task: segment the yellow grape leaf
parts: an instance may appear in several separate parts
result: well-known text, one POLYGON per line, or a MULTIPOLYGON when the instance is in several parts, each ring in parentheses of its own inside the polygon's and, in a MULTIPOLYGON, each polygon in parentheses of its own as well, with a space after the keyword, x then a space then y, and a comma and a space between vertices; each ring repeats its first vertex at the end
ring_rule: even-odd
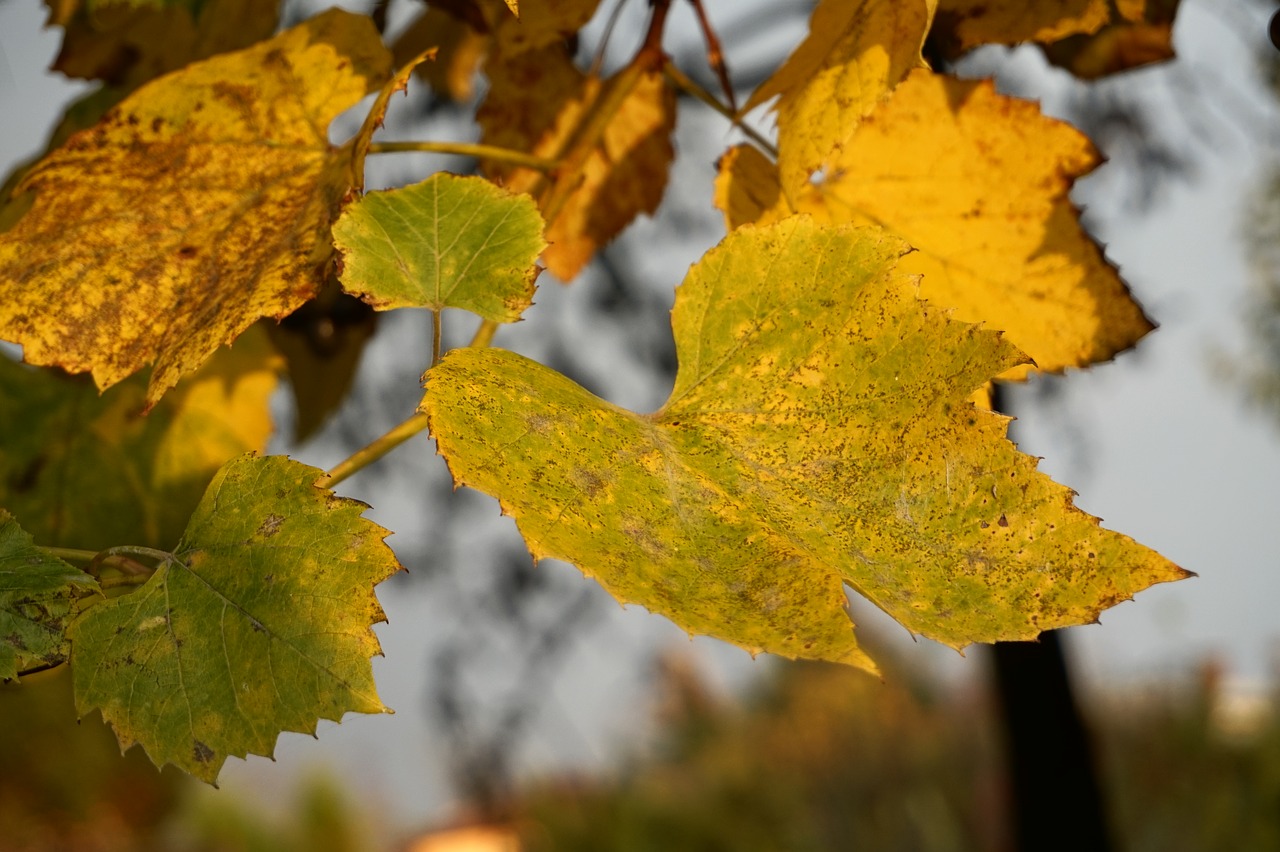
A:
MULTIPOLYGON (((1099 247, 1084 231, 1067 194, 1074 179, 1095 167, 1099 158, 1087 138, 1066 124, 1043 116, 1035 104, 997 94, 990 83, 961 81, 918 70, 860 127, 838 156, 825 180, 792 188, 792 209, 829 221, 879 224, 905 239, 918 250, 902 261, 904 270, 923 274, 922 297, 956 310, 956 318, 1001 329, 1043 370, 1052 371, 1104 361, 1132 346, 1153 327, 1099 247)), ((732 163, 759 183, 768 165, 760 158, 732 163)), ((751 210, 742 202, 727 218, 733 225, 751 210)), ((743 196, 725 188, 719 195, 732 201, 743 196)), ((1025 375, 1024 366, 1004 378, 1025 375)))
POLYGON ((506 4, 513 14, 519 17, 519 5, 518 0, 505 0, 506 4))
MULTIPOLYGON (((581 173, 568 170, 556 179, 574 183, 562 208, 546 215, 548 248, 542 255, 547 266, 562 282, 572 280, 599 248, 611 240, 640 213, 652 213, 661 201, 674 152, 670 138, 675 123, 675 97, 659 72, 641 73, 605 129, 600 144, 587 153, 581 173)), ((477 114, 484 142, 558 160, 572 149, 574 133, 583 117, 596 107, 610 82, 580 72, 560 44, 512 57, 501 55, 489 64, 490 92, 477 114), (539 92, 538 98, 527 97, 530 90, 539 92)), ((485 171, 509 190, 530 193, 540 202, 556 185, 539 171, 487 162, 485 171)))
POLYGON ((427 373, 423 409, 456 482, 494 495, 517 524, 535 558, 563 558, 597 579, 620 601, 640 604, 692 632, 712 634, 754 651, 875 666, 854 641, 841 592, 845 583, 915 632, 959 648, 971 643, 1033 638, 1046 629, 1093 621, 1100 611, 1151 585, 1187 576, 1183 570, 1072 506, 1070 490, 1053 482, 1004 437, 1008 418, 974 408, 968 396, 990 378, 1026 359, 998 333, 958 321, 916 299, 914 278, 896 267, 906 244, 876 228, 820 226, 807 217, 791 217, 769 228, 738 228, 689 271, 671 314, 680 366, 671 396, 659 412, 642 416, 608 404, 546 367, 504 350, 455 349, 427 373))
POLYGON ((140 2, 129 0, 51 0, 49 25, 63 26, 65 38, 52 68, 72 77, 104 80, 110 85, 131 88, 190 63, 223 52, 240 49, 272 35, 278 23, 279 3, 262 0, 164 0, 160 2, 140 2))
POLYGON ((382 652, 371 625, 385 620, 373 587, 401 568, 385 541, 388 531, 360 516, 369 506, 314 485, 322 471, 282 457, 248 455, 228 461, 211 482, 179 542, 140 589, 89 608, 69 628, 76 709, 82 715, 98 708, 125 749, 139 743, 158 766, 169 762, 211 784, 228 756, 271 755, 280 732, 315 733, 318 718, 339 721, 346 712, 388 713, 375 691, 370 658, 382 652))
POLYGON ((282 367, 260 330, 250 330, 231 349, 221 351, 144 417, 146 379, 137 375, 100 395, 90 382, 48 370, 37 370, 0 357, 0 453, 0 505, 10 510, 41 544, 96 550, 120 544, 168 547, 177 539, 214 473, 229 459, 251 450, 263 450, 272 430, 268 404, 282 367))
POLYGON ((475 94, 475 80, 480 64, 488 49, 490 39, 487 33, 479 32, 469 24, 432 5, 423 11, 402 33, 391 47, 397 68, 429 48, 438 48, 436 61, 423 63, 416 68, 417 75, 427 82, 438 96, 460 102, 468 101, 475 94))
POLYGON ((779 129, 779 167, 787 184, 805 180, 837 154, 857 125, 912 69, 922 66, 921 49, 937 0, 907 0, 898 3, 881 0, 824 0, 814 9, 807 38, 774 74, 754 92, 744 109, 748 110, 776 96, 780 96, 776 107, 779 129))
POLYGON ((22 344, 27 362, 89 372, 104 389, 154 361, 147 397, 149 404, 260 317, 284 317, 316 292, 332 250, 327 237, 336 206, 353 183, 350 149, 333 148, 327 140, 328 122, 386 79, 389 57, 369 19, 334 9, 251 49, 206 60, 149 83, 111 110, 99 125, 76 134, 24 176, 16 191, 36 193, 32 209, 0 237, 0 338, 22 344))
POLYGON ((731 231, 745 224, 768 225, 795 213, 783 194, 777 166, 755 147, 743 144, 732 147, 723 155, 717 164, 718 171, 714 186, 713 204, 725 215, 727 229, 731 231))

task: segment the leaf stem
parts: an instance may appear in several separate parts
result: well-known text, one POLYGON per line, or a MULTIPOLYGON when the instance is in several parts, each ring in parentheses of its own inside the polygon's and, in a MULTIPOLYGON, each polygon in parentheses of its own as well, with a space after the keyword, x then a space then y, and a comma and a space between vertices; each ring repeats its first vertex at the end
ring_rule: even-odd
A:
POLYGON ((69 562, 91 562, 100 554, 96 551, 92 551, 68 548, 40 546, 39 550, 48 555, 69 562))
POLYGON ((374 142, 367 148, 370 154, 387 153, 418 152, 452 154, 488 159, 547 172, 558 168, 560 164, 557 160, 537 156, 497 146, 474 143, 424 141, 374 142))
POLYGON ((131 586, 139 586, 145 584, 150 576, 134 575, 105 579, 100 581, 99 585, 104 590, 115 588, 131 586))
POLYGON ((416 413, 364 447, 354 453, 317 479, 314 484, 318 487, 331 488, 381 458, 413 436, 426 429, 427 425, 426 414, 416 413))
POLYGON ((430 366, 434 367, 439 362, 441 354, 441 341, 442 331, 440 310, 431 310, 432 322, 432 350, 430 366))
POLYGON ((484 319, 481 323, 471 341, 468 345, 474 348, 485 348, 491 345, 494 336, 498 327, 498 323, 492 320, 484 319))
MULTIPOLYGON (((145 548, 116 547, 102 552, 78 549, 54 547, 40 547, 41 551, 53 557, 75 563, 87 563, 86 572, 96 577, 101 566, 110 567, 129 575, 151 575, 153 569, 124 555, 125 553, 149 550, 145 548)), ((161 554, 164 558, 171 555, 160 551, 152 551, 144 555, 161 554)))
POLYGON ((778 155, 777 147, 753 128, 746 124, 738 114, 695 81, 683 73, 674 63, 667 61, 663 68, 665 76, 675 85, 709 106, 726 118, 752 141, 777 160, 778 155))

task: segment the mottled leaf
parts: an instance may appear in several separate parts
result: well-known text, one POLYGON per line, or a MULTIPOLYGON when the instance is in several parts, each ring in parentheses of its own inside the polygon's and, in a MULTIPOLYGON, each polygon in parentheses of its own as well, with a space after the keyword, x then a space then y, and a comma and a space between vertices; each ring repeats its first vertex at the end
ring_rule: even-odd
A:
POLYGON ((748 110, 778 95, 776 107, 779 129, 779 166, 787 184, 802 182, 839 152, 860 121, 914 68, 922 66, 921 50, 936 0, 907 0, 903 3, 880 0, 823 0, 813 12, 807 37, 783 65, 755 91, 746 106, 748 110))
POLYGON ((281 365, 259 329, 242 336, 232 349, 221 351, 144 417, 146 379, 140 374, 100 395, 90 382, 0 359, 0 470, 0 505, 10 510, 42 544, 96 550, 120 544, 168 548, 179 537, 214 473, 228 460, 249 450, 262 450, 272 430, 269 405, 281 365))
MULTIPOLYGON (((1067 193, 1075 179, 1093 169, 1100 159, 1087 138, 1064 123, 1043 116, 1035 104, 997 94, 990 83, 961 81, 920 70, 912 73, 842 147, 825 176, 797 187, 781 186, 793 209, 833 222, 875 223, 905 238, 917 251, 902 260, 902 269, 923 274, 922 295, 932 303, 956 309, 957 318, 1002 330, 1045 371, 1101 362, 1130 347, 1153 327, 1097 244, 1084 231, 1067 193)), ((769 185, 767 160, 728 161, 738 172, 722 178, 718 199, 741 202, 741 208, 728 214, 731 225, 762 209, 722 182, 746 173, 753 185, 769 185)), ((763 212, 767 220, 781 215, 780 205, 763 212)))
POLYGON ((331 119, 385 79, 388 56, 368 18, 335 9, 250 49, 200 62, 148 84, 111 110, 98 126, 75 135, 28 173, 16 191, 36 193, 33 207, 0 238, 0 338, 21 343, 28 362, 90 372, 104 389, 154 361, 147 399, 150 403, 261 316, 284 317, 315 293, 331 251, 327 233, 337 204, 352 184, 350 151, 331 147, 326 134, 331 119))
POLYGON ((91 576, 61 560, 48 555, 34 545, 32 537, 22 529, 10 514, 0 508, 0 681, 15 679, 21 671, 41 666, 55 665, 66 660, 68 649, 65 633, 68 621, 74 615, 77 599, 98 592, 98 585, 91 576))
POLYGON ((1109 22, 1097 32, 1089 35, 1075 35, 1041 46, 1050 62, 1066 69, 1079 78, 1089 80, 1173 58, 1172 29, 1180 0, 1124 0, 1117 2, 1109 22))
POLYGON ((446 307, 466 309, 494 322, 514 322, 531 303, 537 274, 536 260, 546 244, 542 237, 543 222, 531 198, 510 193, 481 178, 439 173, 413 186, 368 194, 346 208, 332 230, 342 261, 341 281, 344 289, 381 310, 419 306, 438 311, 446 307))
POLYGON ((1049 480, 1005 438, 1006 418, 972 407, 971 391, 1025 357, 998 334, 955 320, 917 300, 912 277, 895 268, 906 246, 875 228, 822 228, 803 216, 766 228, 741 227, 693 267, 678 293, 672 319, 680 365, 671 397, 655 415, 636 415, 598 399, 550 369, 503 350, 456 349, 428 372, 423 408, 456 481, 494 495, 517 523, 534 557, 571 560, 623 602, 637 602, 693 632, 716 635, 749 649, 873 666, 853 640, 840 584, 852 587, 911 630, 958 648, 970 643, 1033 638, 1046 629, 1092 621, 1101 610, 1156 582, 1178 579, 1186 572, 1072 506, 1071 491, 1049 480))
POLYGON ((346 712, 387 712, 374 690, 370 658, 381 650, 370 626, 385 619, 372 588, 400 568, 384 539, 388 531, 360 517, 367 506, 313 485, 321 471, 282 457, 243 456, 228 463, 215 477, 175 551, 139 590, 88 609, 70 628, 77 709, 82 714, 98 708, 126 748, 138 742, 159 766, 169 762, 212 784, 227 756, 271 755, 280 731, 314 732, 318 718, 339 721, 346 712))

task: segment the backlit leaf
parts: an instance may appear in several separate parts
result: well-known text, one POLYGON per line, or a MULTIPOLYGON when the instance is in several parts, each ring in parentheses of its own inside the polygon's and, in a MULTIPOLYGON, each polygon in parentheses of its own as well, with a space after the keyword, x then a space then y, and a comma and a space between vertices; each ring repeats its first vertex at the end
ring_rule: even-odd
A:
POLYGON ((15 679, 20 671, 40 666, 56 665, 66 660, 68 649, 65 633, 67 624, 74 614, 78 598, 98 592, 97 584, 91 576, 61 560, 48 555, 35 546, 31 536, 21 528, 11 515, 0 508, 0 681, 15 679))
MULTIPOLYGON (((509 57, 525 51, 535 50, 564 41, 588 23, 598 8, 601 0, 522 0, 516 16, 505 14, 491 17, 495 24, 494 29, 498 52, 509 57)), ((512 12, 517 12, 514 0, 506 0, 506 4, 512 12)))
POLYGON ((413 186, 367 194, 346 208, 333 228, 334 242, 342 257, 341 281, 345 290, 381 310, 405 307, 423 307, 438 311, 446 307, 466 309, 494 322, 514 322, 531 303, 537 271, 536 259, 546 244, 542 237, 542 219, 529 196, 510 194, 484 179, 439 173, 413 186))
POLYGON ((424 410, 456 482, 492 494, 515 519, 534 557, 571 560, 622 601, 639 603, 693 632, 709 633, 750 649, 873 666, 855 643, 843 605, 843 582, 912 630, 958 648, 970 643, 1033 638, 1045 629, 1092 621, 1103 610, 1153 583, 1182 578, 1186 572, 1072 506, 1071 492, 1043 475, 1005 437, 1007 418, 972 407, 972 390, 1025 358, 997 333, 956 321, 916 299, 913 278, 895 267, 906 246, 878 229, 818 226, 806 217, 793 217, 769 228, 741 227, 693 267, 678 292, 672 319, 680 365, 671 397, 655 415, 637 415, 600 400, 553 371, 507 351, 456 349, 428 372, 424 410))
POLYGON ((0 338, 23 344, 26 361, 91 372, 102 389, 155 362, 147 397, 150 403, 261 316, 284 317, 316 292, 331 251, 328 234, 335 207, 352 184, 350 151, 331 147, 326 136, 330 120, 384 80, 389 57, 369 19, 335 9, 248 50, 209 59, 147 84, 109 112, 100 125, 76 135, 27 174, 17 192, 35 192, 34 206, 0 238, 0 338))
MULTIPOLYGON (((659 72, 641 73, 605 128, 599 145, 581 153, 584 163, 580 173, 568 168, 554 180, 573 181, 566 203, 549 218, 546 236, 550 244, 543 256, 547 267, 564 282, 573 279, 599 248, 609 242, 638 215, 655 211, 663 196, 673 151, 670 137, 675 123, 675 98, 659 72)), ((574 151, 574 133, 583 117, 598 107, 615 78, 606 82, 577 70, 562 46, 558 44, 512 57, 501 55, 487 66, 492 88, 477 115, 485 142, 557 160, 574 151), (530 90, 539 92, 538 98, 527 97, 530 90)), ((553 180, 531 169, 487 162, 484 170, 510 190, 530 193, 541 202, 555 190, 553 180)))
POLYGON ((398 37, 392 47, 397 66, 401 66, 430 47, 439 50, 435 61, 424 63, 415 69, 415 73, 427 82, 437 96, 460 102, 468 101, 475 92, 475 79, 490 42, 488 32, 478 32, 471 25, 432 5, 421 12, 398 37))
POLYGON ((228 460, 249 450, 262 450, 272 430, 268 406, 281 364, 258 329, 242 335, 232 349, 221 351, 144 417, 146 376, 135 376, 100 395, 90 382, 46 370, 36 370, 0 357, 0 470, 0 505, 10 510, 41 544, 96 550, 120 544, 167 548, 179 537, 214 473, 228 460))
POLYGON ((282 457, 243 456, 229 462, 215 477, 175 551, 139 590, 88 609, 70 628, 77 709, 82 715, 98 708, 125 748, 139 742, 157 765, 171 763, 212 784, 228 755, 271 754, 280 731, 314 732, 318 718, 339 721, 346 712, 387 713, 374 688, 370 658, 381 650, 370 626, 385 619, 372 588, 400 568, 384 539, 388 531, 360 517, 367 506, 313 485, 321 471, 282 457))
MULTIPOLYGON (((923 274, 922 296, 935 304, 956 309, 956 318, 1001 329, 1045 371, 1105 361, 1131 346, 1153 327, 1094 241, 1083 230, 1067 192, 1075 179, 1095 168, 1099 157, 1087 138, 1064 123, 1043 116, 1035 104, 997 94, 990 83, 961 81, 921 71, 913 72, 843 146, 822 178, 783 188, 794 209, 833 222, 875 223, 903 237, 917 250, 900 263, 904 270, 923 274)), ((748 172, 754 184, 768 185, 767 162, 756 156, 749 161, 729 161, 739 173, 748 172)), ((751 212, 744 195, 726 186, 719 195, 741 206, 727 216, 733 224, 751 212)))
POLYGON ((787 182, 804 180, 837 153, 859 123, 913 69, 922 65, 921 50, 936 0, 908 0, 899 3, 880 0, 824 0, 814 9, 807 38, 774 74, 754 92, 744 109, 748 110, 780 94, 776 109, 780 131, 779 166, 787 182))
POLYGON ((1118 2, 1109 22, 1096 33, 1089 35, 1076 35, 1041 46, 1050 63, 1066 68, 1079 78, 1089 80, 1173 58, 1172 28, 1180 0, 1124 0, 1118 2))

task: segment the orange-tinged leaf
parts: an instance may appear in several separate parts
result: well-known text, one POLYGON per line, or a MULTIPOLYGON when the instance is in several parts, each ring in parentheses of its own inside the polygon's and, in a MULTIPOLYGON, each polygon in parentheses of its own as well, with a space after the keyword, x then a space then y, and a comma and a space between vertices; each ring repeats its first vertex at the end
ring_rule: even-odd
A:
POLYGON ((824 0, 814 9, 807 37, 782 67, 754 93, 746 106, 748 110, 778 95, 776 110, 780 130, 779 165, 786 183, 805 179, 837 153, 859 123, 913 69, 922 65, 921 49, 933 12, 934 0, 907 0, 898 3, 879 0, 824 0))
POLYGON ((713 201, 716 207, 724 213, 728 230, 733 230, 745 224, 771 224, 794 213, 783 193, 777 166, 755 147, 743 144, 732 147, 723 155, 717 165, 718 173, 715 182, 713 201))
POLYGON ((948 55, 955 56, 981 44, 1016 44, 1029 41, 1048 43, 1073 35, 1097 33, 1111 18, 1108 0, 938 0, 934 36, 940 39, 948 55))
MULTIPOLYGON (((543 255, 547 267, 563 281, 570 281, 602 246, 619 234, 638 214, 654 212, 661 201, 674 151, 670 138, 675 123, 675 97, 659 72, 642 72, 630 79, 635 83, 606 126, 598 145, 584 153, 581 171, 567 169, 554 180, 573 182, 563 207, 549 215, 546 236, 550 245, 543 255)), ((578 70, 559 44, 513 57, 502 57, 489 68, 491 91, 476 117, 484 130, 483 141, 557 160, 574 151, 574 134, 582 121, 605 97, 618 78, 602 81, 578 70), (528 98, 528 91, 539 91, 539 98, 528 98)), ((509 190, 530 193, 541 202, 555 187, 553 182, 535 170, 489 163, 485 170, 509 190)))
POLYGON ((876 228, 821 226, 799 215, 767 228, 741 227, 693 266, 677 294, 672 321, 680 365, 671 396, 659 412, 641 416, 611 405, 541 365, 502 350, 455 349, 427 373, 423 408, 456 482, 493 494, 514 518, 534 557, 570 560, 622 601, 639 603, 693 632, 709 633, 750 649, 873 667, 852 637, 839 590, 843 581, 911 630, 958 648, 973 642, 1035 638, 1042 630, 1094 620, 1099 611, 1156 582, 1180 579, 1187 572, 1072 506, 1070 491, 1048 479, 1004 437, 1008 418, 976 409, 967 399, 979 385, 1026 358, 997 333, 958 321, 916 299, 914 278, 896 267, 906 245, 876 228))
POLYGON ((1170 59, 1174 56, 1172 31, 1179 0, 1124 0, 1116 4, 1117 12, 1109 23, 1095 34, 1073 36, 1041 46, 1049 61, 1067 69, 1077 77, 1088 80, 1170 59))
MULTIPOLYGON (((963 82, 921 70, 914 72, 859 129, 839 153, 824 181, 784 187, 794 209, 833 222, 877 223, 906 239, 917 251, 902 260, 903 269, 923 274, 922 297, 955 310, 957 318, 1002 330, 1044 370, 1052 371, 1104 361, 1132 346, 1153 327, 1099 247, 1083 230, 1068 194, 1072 181, 1098 164, 1097 154, 1086 138, 1066 124, 1043 116, 1034 104, 997 94, 989 82, 963 82)), ((1026 372, 1020 367, 1008 379, 1026 372)))
POLYGON ((184 374, 196 368, 216 349, 263 316, 284 317, 316 292, 331 252, 327 234, 337 204, 352 185, 350 150, 332 148, 327 139, 328 122, 386 79, 388 56, 368 18, 334 9, 251 49, 203 61, 148 84, 110 111, 98 126, 75 135, 28 173, 16 191, 36 193, 34 206, 0 238, 0 338, 22 344, 26 361, 90 373, 104 389, 154 361, 147 401, 153 403, 184 374))
POLYGON ((475 78, 490 43, 489 34, 477 32, 473 27, 436 7, 432 6, 424 10, 403 32, 391 47, 397 66, 401 66, 426 50, 433 47, 439 49, 435 61, 420 64, 414 72, 429 84, 438 96, 455 101, 468 101, 475 92, 475 78))
POLYGON ((91 1, 52 2, 49 24, 65 27, 64 41, 52 68, 69 76, 105 80, 111 85, 131 88, 195 61, 248 46, 272 34, 278 22, 278 3, 261 0, 165 0, 161 2, 138 2, 134 0, 91 1))
MULTIPOLYGON (((505 14, 498 16, 495 28, 496 50, 505 56, 512 57, 522 52, 539 49, 563 41, 587 24, 594 15, 601 0, 523 0, 516 16, 505 14)), ((513 0, 505 0, 513 13, 517 11, 513 0)))

